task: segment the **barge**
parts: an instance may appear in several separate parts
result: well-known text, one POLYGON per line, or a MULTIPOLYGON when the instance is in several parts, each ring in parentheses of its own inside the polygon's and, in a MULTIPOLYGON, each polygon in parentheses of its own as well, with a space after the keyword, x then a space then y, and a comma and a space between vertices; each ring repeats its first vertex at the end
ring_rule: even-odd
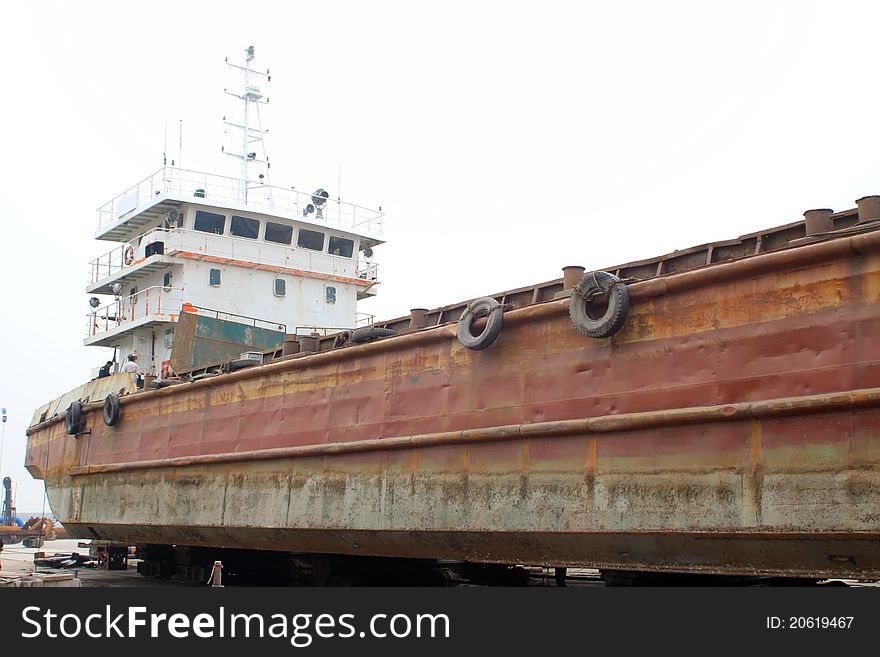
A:
MULTIPOLYGON (((167 168, 99 210, 98 237, 124 243, 94 267, 88 293, 117 295, 90 313, 87 344, 115 346, 123 357, 137 352, 148 376, 119 372, 93 380, 37 409, 28 432, 26 468, 45 483, 52 510, 72 536, 143 546, 178 546, 588 567, 608 570, 880 579, 880 196, 865 197, 847 211, 809 210, 801 221, 616 267, 565 267, 562 278, 385 321, 359 322, 355 302, 374 293, 378 280, 371 250, 382 243, 382 214, 332 200, 324 193, 267 204, 264 185, 247 172, 254 160, 245 148, 238 197, 219 195, 217 179, 167 168), (132 295, 120 291, 146 280, 132 295)), ((256 103, 260 92, 248 82, 240 99, 256 103)))

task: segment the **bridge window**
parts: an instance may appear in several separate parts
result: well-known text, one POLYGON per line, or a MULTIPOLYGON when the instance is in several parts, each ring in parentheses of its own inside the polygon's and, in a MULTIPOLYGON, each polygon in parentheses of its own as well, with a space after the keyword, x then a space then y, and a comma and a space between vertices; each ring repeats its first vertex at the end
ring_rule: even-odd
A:
POLYGON ((286 225, 273 222, 267 222, 265 230, 264 239, 269 242, 271 242, 288 245, 291 244, 292 238, 293 227, 286 225))
POLYGON ((324 239, 324 234, 320 232, 303 229, 299 229, 297 245, 303 248, 319 251, 323 251, 324 239))
POLYGON ((163 275, 163 286, 166 292, 170 292, 171 290, 172 275, 169 271, 163 275))
POLYGON ((199 210, 196 214, 194 225, 194 229, 198 231, 222 235, 224 231, 225 219, 225 215, 199 210))
POLYGON ((352 258, 354 247, 354 240, 333 236, 329 237, 329 254, 336 255, 348 258, 352 258))
POLYGON ((209 285, 215 287, 220 286, 221 282, 221 270, 219 269, 211 268, 209 274, 209 285))
POLYGON ((259 234, 260 221, 256 219, 238 216, 232 216, 230 227, 230 235, 252 239, 257 239, 259 234))
POLYGON ((274 281, 274 295, 280 297, 284 297, 286 294, 286 281, 280 278, 276 278, 274 281))
POLYGON ((336 291, 337 293, 336 287, 331 286, 327 286, 325 290, 326 296, 326 303, 336 303, 336 291))

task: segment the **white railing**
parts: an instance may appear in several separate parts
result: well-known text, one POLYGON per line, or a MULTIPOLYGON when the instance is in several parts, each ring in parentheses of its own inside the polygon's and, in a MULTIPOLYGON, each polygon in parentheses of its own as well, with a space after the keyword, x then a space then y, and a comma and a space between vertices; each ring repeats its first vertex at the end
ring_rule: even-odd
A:
POLYGON ((363 280, 374 282, 378 281, 378 264, 374 262, 362 260, 359 260, 357 264, 357 277, 363 280))
POLYGON ((94 309, 87 317, 88 321, 87 338, 91 338, 143 318, 153 315, 175 315, 180 313, 183 302, 180 295, 182 288, 165 288, 161 286, 154 286, 137 292, 127 297, 121 297, 108 304, 94 309))
POLYGON ((162 242, 164 254, 171 255, 181 252, 187 252, 245 262, 297 269, 311 272, 359 279, 371 282, 378 282, 378 265, 374 262, 343 257, 321 252, 228 235, 220 235, 181 228, 167 229, 159 227, 148 231, 128 244, 117 247, 90 262, 89 285, 121 273, 138 265, 146 258, 147 249, 157 242, 162 242), (125 251, 132 248, 127 259, 125 251))
MULTIPOLYGON (((182 198, 239 205, 294 219, 302 219, 302 212, 312 201, 310 192, 302 192, 280 187, 252 183, 248 186, 246 204, 243 199, 241 179, 169 167, 163 167, 97 209, 97 230, 100 231, 116 222, 120 217, 162 194, 175 195, 182 198)), ((328 199, 321 213, 323 218, 316 219, 317 213, 313 212, 307 217, 311 221, 378 237, 383 233, 383 212, 332 199, 328 199)))
POLYGON ((127 268, 132 264, 126 265, 125 260, 125 251, 129 245, 123 245, 117 247, 93 260, 89 264, 89 269, 90 273, 88 281, 90 285, 98 281, 108 277, 115 273, 127 268))
MULTIPOLYGON (((323 337, 352 329, 337 327, 329 327, 313 325, 303 325, 294 328, 294 334, 298 336, 308 336, 315 333, 323 337)), ((375 315, 361 312, 356 312, 355 328, 367 327, 372 326, 375 322, 375 315)))

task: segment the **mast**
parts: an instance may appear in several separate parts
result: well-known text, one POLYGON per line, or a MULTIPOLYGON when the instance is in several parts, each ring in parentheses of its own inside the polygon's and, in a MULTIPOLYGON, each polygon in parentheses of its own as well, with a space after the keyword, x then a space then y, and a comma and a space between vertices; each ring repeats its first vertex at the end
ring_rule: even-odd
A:
POLYGON ((248 204, 248 194, 251 188, 259 186, 266 188, 270 205, 272 207, 272 194, 269 178, 269 165, 264 136, 269 131, 262 128, 259 106, 268 103, 268 99, 264 100, 260 87, 253 82, 253 78, 264 77, 268 83, 271 79, 268 69, 265 73, 252 69, 251 64, 255 57, 254 46, 249 46, 245 51, 245 62, 244 66, 234 64, 226 60, 229 66, 240 71, 244 77, 244 90, 237 94, 224 89, 227 94, 239 99, 243 102, 243 123, 237 123, 224 119, 225 124, 241 132, 241 153, 229 152, 224 148, 223 153, 241 160, 242 168, 239 198, 244 205, 248 204), (251 173, 255 167, 259 171, 256 179, 251 178, 251 173), (255 119, 256 125, 251 125, 255 119), (261 153, 257 152, 258 147, 261 153))

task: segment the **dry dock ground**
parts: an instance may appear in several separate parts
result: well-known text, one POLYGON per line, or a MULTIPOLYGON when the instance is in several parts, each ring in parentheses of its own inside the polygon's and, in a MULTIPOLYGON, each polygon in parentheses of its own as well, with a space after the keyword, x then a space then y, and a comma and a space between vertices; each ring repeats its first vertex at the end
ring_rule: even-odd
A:
MULTIPOLYGON (((83 567, 73 570, 62 571, 53 569, 37 568, 38 571, 57 573, 62 572, 74 572, 84 587, 193 587, 201 584, 173 579, 162 579, 140 576, 136 570, 136 562, 130 562, 127 571, 110 571, 83 567)), ((43 548, 26 548, 20 544, 4 546, 0 556, 0 570, 4 574, 25 574, 34 572, 34 556, 38 551, 46 554, 79 552, 81 554, 88 554, 88 547, 83 547, 79 544, 88 542, 77 539, 66 539, 47 542, 43 548)), ((568 586, 604 586, 604 582, 599 578, 598 571, 586 569, 570 570, 568 586)), ((552 569, 530 568, 529 586, 555 586, 554 573, 552 569)))
MULTIPOLYGON (((83 587, 189 587, 208 586, 208 582, 200 583, 180 580, 175 578, 163 579, 140 576, 136 570, 136 561, 132 560, 126 571, 79 567, 78 569, 65 571, 45 568, 34 568, 34 556, 38 551, 50 556, 56 553, 66 553, 77 552, 84 555, 88 554, 89 548, 85 545, 89 542, 76 539, 64 539, 47 542, 43 548, 26 548, 20 544, 12 545, 5 545, 0 553, 0 571, 4 575, 22 575, 36 571, 52 573, 71 572, 80 580, 83 587)), ((576 568, 567 570, 566 587, 604 587, 605 583, 597 570, 576 568)), ((528 586, 556 586, 553 568, 528 567, 528 586)), ((831 582, 833 585, 864 586, 880 587, 879 582, 858 582, 853 580, 831 582)), ((664 583, 675 585, 675 581, 668 581, 664 583)), ((681 584, 694 584, 683 580, 681 584)), ((462 582, 463 586, 474 585, 462 582)))
POLYGON ((80 539, 64 539, 62 540, 49 541, 41 548, 27 548, 19 544, 5 545, 0 553, 0 571, 4 574, 26 574, 36 571, 57 573, 62 572, 74 572, 84 587, 135 587, 148 586, 157 587, 191 585, 170 580, 162 580, 142 577, 137 573, 135 564, 130 564, 127 571, 109 571, 92 568, 82 568, 66 571, 34 567, 34 556, 38 551, 46 554, 79 552, 88 555, 88 547, 79 547, 80 539))

